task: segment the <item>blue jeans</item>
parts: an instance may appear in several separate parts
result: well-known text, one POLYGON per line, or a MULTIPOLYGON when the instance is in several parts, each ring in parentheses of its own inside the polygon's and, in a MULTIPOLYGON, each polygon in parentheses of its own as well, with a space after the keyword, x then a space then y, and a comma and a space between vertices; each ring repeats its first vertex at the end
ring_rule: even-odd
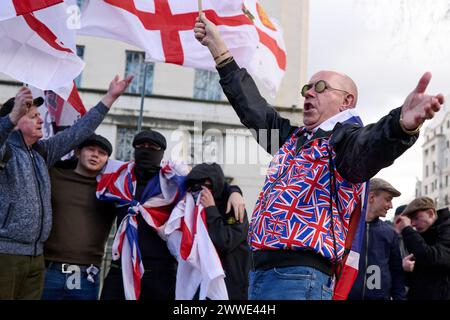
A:
POLYGON ((87 279, 88 275, 85 268, 81 268, 79 275, 76 275, 72 272, 63 272, 59 263, 48 267, 47 268, 45 276, 44 290, 43 291, 42 300, 96 300, 98 299, 100 283, 99 272, 94 276, 91 276, 95 282, 93 283, 87 279))
POLYGON ((274 268, 266 270, 256 270, 250 272, 249 285, 249 300, 331 300, 332 296, 332 280, 330 276, 314 268, 303 266, 296 266, 292 267, 286 267, 274 268))

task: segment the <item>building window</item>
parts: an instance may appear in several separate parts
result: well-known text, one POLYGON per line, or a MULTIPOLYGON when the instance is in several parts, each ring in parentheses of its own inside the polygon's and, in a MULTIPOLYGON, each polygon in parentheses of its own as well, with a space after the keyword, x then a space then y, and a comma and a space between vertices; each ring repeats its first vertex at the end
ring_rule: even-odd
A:
POLYGON ((427 148, 424 152, 424 157, 427 157, 428 155, 428 150, 427 148))
POLYGON ((447 128, 450 128, 450 120, 448 120, 447 123, 447 128))
MULTIPOLYGON (((117 130, 116 151, 116 159, 123 161, 128 161, 132 160, 134 155, 133 152, 132 142, 134 137, 137 133, 136 128, 132 128, 118 127, 117 130)), ((146 128, 142 128, 143 130, 146 128)))
MULTIPOLYGON (((145 72, 145 53, 136 51, 130 51, 126 50, 126 56, 125 77, 129 75, 133 75, 135 77, 125 92, 131 93, 142 94, 145 72)), ((150 95, 152 94, 154 63, 148 62, 146 82, 145 95, 150 95)))
POLYGON ((435 146, 434 144, 431 148, 431 152, 434 152, 435 150, 435 146))
POLYGON ((222 91, 219 81, 220 77, 216 71, 196 70, 195 76, 194 87, 194 98, 197 99, 216 101, 218 101, 221 99, 222 91))
MULTIPOLYGON (((77 56, 84 60, 85 46, 81 45, 76 45, 76 50, 77 56)), ((82 73, 82 71, 74 80, 77 87, 77 88, 81 87, 82 73)))
POLYGON ((426 165, 425 170, 425 177, 428 177, 429 175, 429 169, 428 165, 426 165))
POLYGON ((433 160, 433 166, 432 173, 435 174, 436 172, 436 164, 433 160))
POLYGON ((449 185, 448 181, 449 183, 449 177, 447 174, 446 179, 446 187, 450 186, 449 185))
POLYGON ((427 195, 428 193, 428 188, 426 185, 424 188, 424 194, 427 195))

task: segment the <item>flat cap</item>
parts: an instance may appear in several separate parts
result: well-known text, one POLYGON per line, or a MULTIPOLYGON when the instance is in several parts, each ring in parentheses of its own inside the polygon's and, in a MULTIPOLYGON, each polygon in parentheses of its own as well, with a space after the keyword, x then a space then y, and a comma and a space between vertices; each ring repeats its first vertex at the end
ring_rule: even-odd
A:
POLYGON ((411 216, 409 215, 416 213, 414 212, 421 211, 431 209, 436 210, 434 201, 431 198, 423 196, 415 199, 410 203, 407 206, 404 210, 402 214, 404 216, 411 216))
POLYGON ((149 129, 151 130, 144 130, 135 135, 134 140, 133 138, 132 146, 135 148, 137 144, 142 143, 146 141, 149 141, 155 143, 160 146, 163 150, 166 150, 167 145, 165 137, 160 133, 156 131, 149 129))
POLYGON ((372 178, 369 183, 369 192, 378 190, 385 191, 391 194, 392 194, 393 197, 397 197, 401 195, 401 193, 391 185, 391 184, 384 180, 380 178, 372 178))
POLYGON ((95 145, 100 147, 108 153, 108 156, 111 156, 112 152, 112 146, 110 142, 104 137, 100 135, 94 134, 91 135, 91 136, 81 143, 78 147, 78 149, 82 149, 83 147, 95 145))
MULTIPOLYGON (((14 106, 15 100, 14 96, 13 98, 8 99, 2 106, 0 109, 0 117, 3 117, 9 114, 12 110, 14 106)), ((41 106, 44 102, 44 100, 42 97, 38 97, 33 100, 33 105, 37 107, 41 106)))

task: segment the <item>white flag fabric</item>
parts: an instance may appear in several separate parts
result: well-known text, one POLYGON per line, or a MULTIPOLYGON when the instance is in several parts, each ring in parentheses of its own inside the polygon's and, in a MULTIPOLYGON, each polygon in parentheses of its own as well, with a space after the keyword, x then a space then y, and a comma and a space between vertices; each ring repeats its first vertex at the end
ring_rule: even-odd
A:
MULTIPOLYGON (((198 15, 198 1, 174 0, 89 0, 82 13, 80 34, 110 38, 126 42, 143 49, 150 60, 176 64, 199 69, 215 70, 215 63, 207 48, 203 46, 195 39, 193 31, 195 20, 198 15)), ((203 11, 210 20, 217 25, 224 40, 238 64, 242 67, 246 67, 250 73, 261 81, 270 91, 273 96, 279 87, 286 68, 286 55, 281 29, 265 13, 261 5, 255 0, 203 0, 203 11)))
MULTIPOLYGON (((193 31, 195 20, 198 15, 198 1, 174 0, 100 0, 88 2, 82 13, 80 34, 110 38, 123 41, 143 49, 151 60, 181 65, 196 68, 214 70, 214 62, 207 48, 203 46, 195 39, 193 31)), ((257 45, 257 33, 251 22, 242 11, 242 0, 203 0, 203 11, 209 19, 218 25, 224 39, 238 63, 247 64, 250 60, 257 45)))
POLYGON ((224 279, 225 275, 220 259, 208 232, 206 222, 205 211, 202 205, 196 204, 191 193, 187 193, 185 201, 180 201, 173 210, 165 226, 164 231, 167 237, 167 243, 169 250, 178 261, 177 277, 176 282, 176 291, 175 295, 177 300, 192 300, 199 287, 199 299, 203 300, 207 298, 214 300, 228 300, 228 295, 224 279))
POLYGON ((84 62, 75 54, 75 29, 71 29, 67 24, 68 16, 66 3, 61 3, 32 13, 27 13, 11 19, 0 21, 0 39, 2 44, 0 48, 0 71, 20 81, 31 85, 42 90, 52 90, 73 106, 79 113, 84 114, 85 110, 73 81, 84 68, 84 62))
POLYGON ((250 17, 253 22, 258 33, 259 43, 256 51, 248 67, 249 73, 259 79, 269 90, 273 98, 279 88, 286 69, 286 52, 282 29, 275 21, 274 19, 269 17, 257 0, 244 0, 245 9, 244 10, 250 17))
POLYGON ((63 2, 63 0, 1 0, 0 5, 0 21, 16 17, 21 15, 26 14, 63 2))

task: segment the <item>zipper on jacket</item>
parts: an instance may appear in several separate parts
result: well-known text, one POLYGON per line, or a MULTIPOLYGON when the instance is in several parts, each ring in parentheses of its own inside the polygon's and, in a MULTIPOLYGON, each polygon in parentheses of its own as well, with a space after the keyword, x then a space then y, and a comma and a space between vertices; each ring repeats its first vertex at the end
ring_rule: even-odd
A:
POLYGON ((365 299, 365 295, 367 283, 367 273, 368 257, 368 253, 369 235, 370 223, 367 223, 366 221, 366 234, 365 253, 365 265, 363 269, 364 270, 364 274, 363 291, 362 297, 363 301, 365 299))
POLYGON ((32 164, 34 176, 35 183, 35 187, 38 195, 39 195, 40 203, 39 214, 40 220, 39 233, 37 239, 35 240, 34 247, 34 256, 38 255, 37 254, 37 245, 42 235, 44 218, 43 212, 43 204, 41 192, 39 188, 38 177, 37 177, 35 157, 31 148, 27 146, 23 138, 23 143, 24 141, 29 156, 32 164))
MULTIPOLYGON (((279 181, 286 175, 289 170, 289 167, 291 166, 287 166, 288 168, 279 175, 275 181, 273 181, 263 194, 261 208, 265 210, 266 200, 267 197, 270 193, 278 181, 279 181)), ((295 161, 296 158, 299 154, 302 148, 303 147, 308 144, 309 144, 314 141, 320 139, 324 138, 322 137, 318 138, 317 138, 309 140, 302 145, 295 153, 294 157, 293 157, 292 161, 295 161)))

